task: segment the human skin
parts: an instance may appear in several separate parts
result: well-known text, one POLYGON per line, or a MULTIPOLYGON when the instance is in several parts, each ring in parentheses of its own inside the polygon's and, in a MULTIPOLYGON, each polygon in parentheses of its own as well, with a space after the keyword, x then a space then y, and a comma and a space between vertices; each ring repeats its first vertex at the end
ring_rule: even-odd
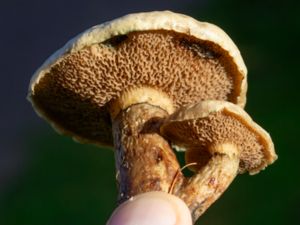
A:
POLYGON ((132 225, 136 224, 143 225, 192 225, 192 220, 190 212, 186 204, 182 200, 175 196, 164 192, 148 192, 133 197, 122 204, 113 212, 107 224, 108 225, 132 225))

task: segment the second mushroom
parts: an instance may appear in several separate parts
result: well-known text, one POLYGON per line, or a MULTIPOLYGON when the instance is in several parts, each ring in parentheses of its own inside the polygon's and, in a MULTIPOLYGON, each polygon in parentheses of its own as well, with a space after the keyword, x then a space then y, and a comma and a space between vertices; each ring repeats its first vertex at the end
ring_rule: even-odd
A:
POLYGON ((238 173, 242 173, 247 171, 251 174, 259 173, 259 171, 275 161, 277 157, 275 153, 273 143, 268 133, 255 123, 245 111, 239 107, 231 103, 222 101, 204 101, 197 104, 183 107, 168 118, 161 128, 161 131, 164 136, 182 149, 186 150, 185 156, 187 164, 195 164, 190 168, 197 173, 190 178, 185 178, 185 180, 178 188, 176 194, 187 203, 190 209, 194 220, 200 216, 228 187, 238 173))
POLYGON ((274 161, 276 157, 270 137, 248 118, 242 109, 246 102, 247 81, 246 77, 247 71, 238 49, 224 31, 214 25, 197 21, 185 15, 164 11, 155 12, 131 14, 101 25, 90 28, 70 41, 47 60, 35 73, 30 83, 28 98, 39 115, 48 121, 58 132, 71 136, 79 142, 114 147, 119 195, 118 201, 120 203, 135 195, 150 191, 171 192, 184 200, 190 209, 194 222, 210 206, 227 187, 238 172, 248 171, 255 173, 274 161), (197 164, 192 168, 196 174, 191 178, 185 178, 180 171, 180 166, 171 147, 170 142, 186 150, 186 162, 197 164), (220 100, 207 102, 205 100, 220 100))

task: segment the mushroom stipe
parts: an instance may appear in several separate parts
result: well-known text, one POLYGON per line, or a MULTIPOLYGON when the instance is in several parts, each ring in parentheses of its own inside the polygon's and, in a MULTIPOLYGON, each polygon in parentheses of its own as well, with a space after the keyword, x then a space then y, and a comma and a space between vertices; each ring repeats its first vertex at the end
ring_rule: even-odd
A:
POLYGON ((184 200, 190 210, 194 222, 226 189, 237 174, 247 171, 251 174, 257 173, 277 159, 271 137, 242 110, 246 103, 247 81, 247 70, 238 48, 223 30, 212 24, 198 21, 188 16, 168 11, 131 14, 103 24, 92 27, 69 41, 66 45, 51 56, 34 74, 29 85, 28 99, 38 114, 52 125, 59 133, 71 136, 76 141, 114 148, 116 167, 116 177, 119 191, 118 200, 119 204, 134 196, 145 192, 156 191, 170 192, 184 200), (185 151, 187 165, 181 169, 171 146, 185 151), (185 178, 181 171, 187 166, 195 172, 194 177, 185 178), (241 132, 236 134, 235 127, 241 132))

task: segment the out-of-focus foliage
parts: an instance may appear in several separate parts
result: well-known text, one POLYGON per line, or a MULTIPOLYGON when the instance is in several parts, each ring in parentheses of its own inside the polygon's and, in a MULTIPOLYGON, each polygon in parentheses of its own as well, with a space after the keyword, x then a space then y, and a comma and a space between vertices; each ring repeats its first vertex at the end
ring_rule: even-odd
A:
POLYGON ((29 155, 31 161, 30 166, 26 171, 24 177, 4 197, 4 206, 0 211, 0 217, 3 221, 0 225, 51 225, 55 224, 60 225, 105 224, 116 204, 116 199, 117 193, 115 181, 115 174, 113 152, 107 149, 100 149, 93 146, 84 145, 73 142, 70 138, 57 135, 53 130, 52 132, 31 137, 29 144, 31 151, 29 155))
POLYGON ((239 48, 248 68, 248 82, 249 86, 246 110, 253 118, 257 122, 268 131, 272 136, 279 159, 264 171, 255 176, 243 175, 238 176, 228 190, 206 213, 197 224, 221 225, 226 224, 236 225, 241 224, 245 225, 262 224, 278 225, 291 224, 300 224, 300 207, 298 203, 300 199, 300 178, 299 174, 300 170, 299 162, 300 153, 298 145, 299 141, 300 108, 299 75, 299 58, 298 53, 300 49, 298 43, 300 39, 300 4, 296 1, 240 1, 236 0, 226 1, 215 1, 207 1, 206 9, 194 7, 192 15, 196 18, 214 23, 223 28, 232 38, 239 48))

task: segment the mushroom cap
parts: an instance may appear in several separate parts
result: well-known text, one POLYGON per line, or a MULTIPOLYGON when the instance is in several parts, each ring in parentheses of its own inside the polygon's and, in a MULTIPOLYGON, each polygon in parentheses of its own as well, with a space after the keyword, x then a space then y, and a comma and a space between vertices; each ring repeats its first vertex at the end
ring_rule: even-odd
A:
POLYGON ((140 97, 129 102, 121 103, 120 110, 135 102, 151 101, 152 96, 162 96, 162 103, 154 103, 160 105, 170 113, 179 107, 202 100, 213 99, 230 101, 243 107, 246 102, 247 81, 246 76, 247 70, 239 51, 227 34, 215 25, 198 21, 188 16, 167 11, 132 14, 92 27, 69 41, 66 45, 49 57, 35 73, 30 82, 28 98, 39 115, 46 120, 60 133, 71 136, 77 141, 109 146, 113 143, 112 139, 110 115, 107 109, 109 104, 123 96, 132 96, 137 93, 140 97))
POLYGON ((206 164, 207 160, 212 156, 209 152, 210 146, 221 144, 229 146, 236 146, 239 154, 240 160, 239 172, 242 173, 247 171, 251 174, 257 173, 276 160, 277 156, 275 152, 273 143, 269 134, 251 119, 249 115, 240 107, 229 102, 210 100, 212 101, 205 101, 186 107, 181 108, 169 117, 166 122, 162 125, 161 130, 162 134, 180 148, 187 152, 185 154, 186 163, 197 162, 198 166, 191 169, 197 170, 206 164))

